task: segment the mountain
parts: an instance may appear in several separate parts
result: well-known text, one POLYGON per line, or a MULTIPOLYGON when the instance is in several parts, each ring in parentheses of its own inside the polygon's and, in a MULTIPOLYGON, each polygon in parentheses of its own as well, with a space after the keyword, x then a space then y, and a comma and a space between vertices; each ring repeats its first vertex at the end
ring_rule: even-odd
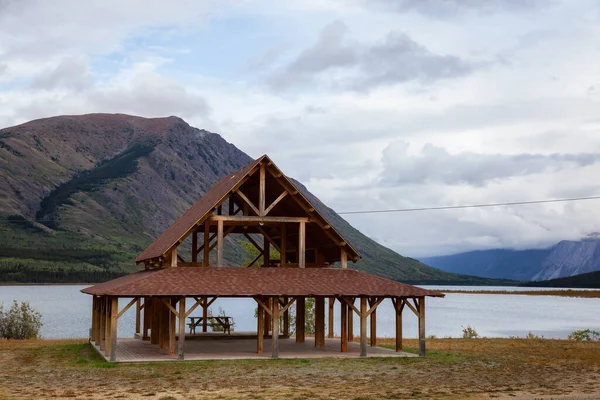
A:
MULTIPOLYGON (((104 280, 138 269, 133 263, 136 254, 140 252, 219 179, 247 164, 251 158, 217 134, 192 127, 178 117, 147 118, 118 114, 90 114, 78 116, 62 116, 37 120, 0 130, 0 184, 4 189, 0 194, 0 281, 38 282, 97 281, 104 280)), ((404 257, 366 237, 321 202, 303 186, 299 188, 364 257, 354 268, 396 280, 436 283, 442 282, 488 284, 490 280, 460 276, 434 269, 418 261, 404 257)), ((239 246, 225 245, 225 259, 232 263, 240 263, 245 256, 239 246)), ((235 239, 228 237, 228 244, 234 244, 235 239)))
POLYGON ((600 289, 600 271, 596 271, 592 272, 561 278, 532 282, 523 283, 519 286, 536 287, 543 287, 566 288, 593 288, 600 289))
POLYGON ((562 241, 546 249, 522 250, 518 251, 503 249, 474 251, 446 256, 424 258, 420 259, 427 264, 445 271, 491 278, 498 278, 518 280, 529 280, 538 281, 566 277, 593 271, 600 270, 600 240, 595 236, 576 241, 562 241))

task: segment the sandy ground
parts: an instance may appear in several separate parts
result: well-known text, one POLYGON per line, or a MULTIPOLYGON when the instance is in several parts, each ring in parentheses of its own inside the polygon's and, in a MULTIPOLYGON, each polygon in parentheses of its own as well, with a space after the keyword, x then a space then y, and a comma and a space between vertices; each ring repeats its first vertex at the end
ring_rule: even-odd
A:
MULTIPOLYGON (((0 399, 60 398, 103 399, 109 398, 158 399, 333 399, 421 398, 452 399, 524 398, 529 399, 600 399, 600 342, 582 342, 529 339, 428 339, 429 355, 424 358, 398 358, 282 360, 195 361, 166 363, 114 364, 104 362, 85 341, 0 341, 0 399)), ((406 340, 408 349, 416 346, 416 340, 406 340)))

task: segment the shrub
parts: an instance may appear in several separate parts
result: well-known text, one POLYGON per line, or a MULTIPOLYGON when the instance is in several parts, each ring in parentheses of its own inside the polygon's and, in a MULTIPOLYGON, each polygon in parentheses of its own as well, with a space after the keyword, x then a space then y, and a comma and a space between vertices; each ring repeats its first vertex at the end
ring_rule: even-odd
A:
POLYGON ((38 338, 40 329, 42 325, 41 318, 41 314, 30 306, 29 302, 23 302, 19 304, 15 299, 11 308, 5 311, 2 304, 0 304, 0 337, 8 339, 25 339, 38 338))
POLYGON ((594 330, 588 329, 584 329, 586 330, 577 330, 572 332, 568 337, 569 340, 584 341, 591 341, 600 340, 600 332, 594 330))
POLYGON ((470 325, 466 327, 462 326, 463 338, 465 339, 469 339, 478 338, 479 336, 474 327, 471 327, 470 325))

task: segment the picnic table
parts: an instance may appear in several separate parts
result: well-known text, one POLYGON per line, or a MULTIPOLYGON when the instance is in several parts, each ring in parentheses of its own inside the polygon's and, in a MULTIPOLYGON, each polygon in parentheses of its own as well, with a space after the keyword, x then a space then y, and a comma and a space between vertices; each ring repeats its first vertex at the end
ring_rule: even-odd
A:
MULTIPOLYGON (((230 335, 233 322, 232 317, 226 316, 208 316, 207 319, 207 325, 214 329, 216 327, 222 328, 224 332, 228 333, 230 335)), ((187 325, 190 329, 190 334, 195 334, 196 327, 200 325, 203 321, 204 317, 187 317, 191 322, 187 325)))

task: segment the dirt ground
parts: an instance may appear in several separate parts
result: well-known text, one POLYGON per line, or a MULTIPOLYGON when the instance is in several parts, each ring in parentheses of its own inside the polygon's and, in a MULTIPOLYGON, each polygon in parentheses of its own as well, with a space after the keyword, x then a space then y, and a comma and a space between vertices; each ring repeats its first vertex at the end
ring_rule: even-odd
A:
MULTIPOLYGON (((453 399, 523 398, 530 399, 600 399, 600 342, 578 342, 562 340, 516 339, 429 339, 426 358, 397 358, 286 360, 205 361, 133 364, 118 364, 103 362, 85 341, 75 340, 0 341, 0 399, 61 398, 102 399, 282 399, 367 399, 388 398, 395 399, 414 398, 453 399)), ((416 347, 416 340, 405 340, 407 349, 416 347)), ((381 340, 384 346, 392 341, 381 340)))

